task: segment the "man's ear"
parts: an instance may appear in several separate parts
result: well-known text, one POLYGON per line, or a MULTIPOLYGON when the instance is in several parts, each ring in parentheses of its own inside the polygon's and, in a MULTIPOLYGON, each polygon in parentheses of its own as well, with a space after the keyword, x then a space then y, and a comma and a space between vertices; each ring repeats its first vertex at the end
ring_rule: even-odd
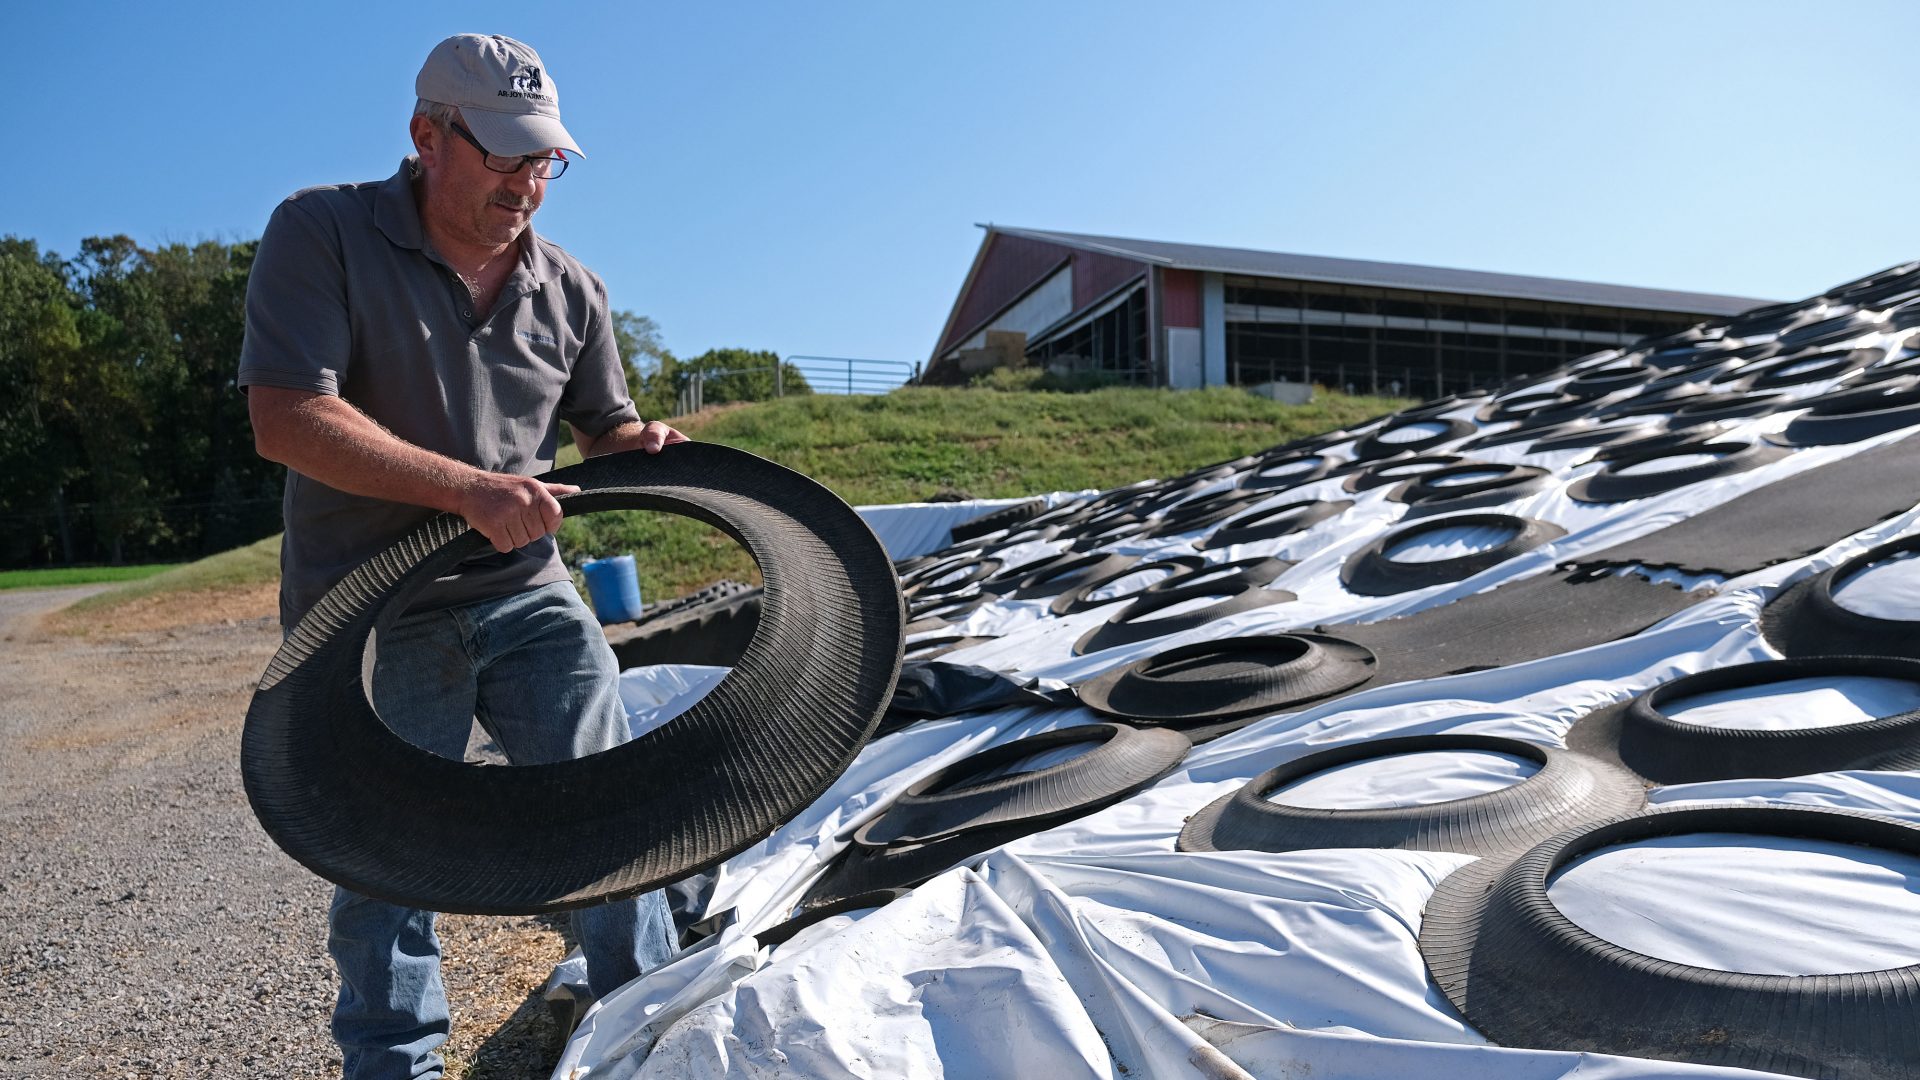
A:
POLYGON ((409 130, 417 154, 424 169, 438 165, 438 157, 446 152, 446 136, 426 115, 415 115, 410 118, 409 130))

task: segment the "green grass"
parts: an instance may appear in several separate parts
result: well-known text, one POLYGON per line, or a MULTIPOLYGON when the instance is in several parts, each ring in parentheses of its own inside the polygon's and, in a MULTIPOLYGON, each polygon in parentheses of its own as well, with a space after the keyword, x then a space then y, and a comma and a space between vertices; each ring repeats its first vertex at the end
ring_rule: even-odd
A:
POLYGON ((279 569, 280 534, 263 540, 194 562, 175 566, 160 573, 85 598, 65 609, 71 612, 104 611, 132 599, 155 594, 246 586, 277 581, 279 569))
MULTIPOLYGON (((1376 416, 1406 404, 1394 399, 1323 394, 1310 406, 1283 406, 1229 387, 1185 392, 1113 388, 1081 393, 909 387, 883 396, 808 395, 688 418, 681 428, 694 438, 750 450, 817 479, 853 505, 921 501, 942 495, 976 498, 1011 497, 1065 489, 1102 488, 1151 477, 1165 477, 1376 416)), ((617 512, 567 519, 559 535, 567 562, 632 551, 641 567, 642 596, 649 601, 678 596, 721 576, 754 581, 752 563, 729 537, 690 519, 655 513, 617 512)))
MULTIPOLYGON (((1229 387, 1185 392, 1116 388, 1077 393, 909 387, 883 396, 803 396, 712 412, 677 422, 690 437, 746 449, 813 477, 854 505, 928 500, 940 495, 973 498, 1013 497, 1065 489, 1104 488, 1151 477, 1167 477, 1391 411, 1405 401, 1324 393, 1308 406, 1283 406, 1229 387)), ((757 571, 734 540, 702 523, 673 515, 634 511, 569 517, 560 530, 561 553, 571 567, 594 557, 632 552, 638 557, 643 597, 650 603, 677 597, 723 577, 757 582, 757 571)), ((251 545, 147 576, 82 600, 71 611, 103 611, 128 600, 157 593, 250 585, 278 580, 279 535, 251 545)), ((578 450, 566 447, 558 464, 577 462, 578 450)))
POLYGON ((86 584, 132 581, 158 574, 167 570, 174 564, 147 564, 149 565, 85 567, 0 571, 0 590, 27 588, 45 588, 86 584))

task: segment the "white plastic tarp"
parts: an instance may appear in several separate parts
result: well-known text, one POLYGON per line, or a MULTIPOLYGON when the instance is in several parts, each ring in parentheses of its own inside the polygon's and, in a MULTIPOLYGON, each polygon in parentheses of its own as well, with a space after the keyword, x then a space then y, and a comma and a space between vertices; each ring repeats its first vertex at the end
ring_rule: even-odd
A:
MULTIPOLYGON (((922 723, 871 743, 827 793, 760 844, 716 869, 707 914, 732 909, 738 920, 714 940, 602 1001, 567 1047, 555 1077, 809 1076, 1394 1077, 1476 1080, 1759 1076, 1738 1070, 1488 1044, 1432 984, 1416 946, 1422 909, 1436 884, 1471 856, 1411 851, 1176 852, 1174 842, 1189 815, 1276 765, 1330 746, 1389 736, 1468 731, 1553 744, 1584 714, 1685 674, 1773 657, 1754 619, 1779 587, 1920 526, 1911 512, 1806 558, 1730 581, 1688 577, 1719 592, 1633 638, 1506 668, 1386 687, 1265 720, 1194 750, 1171 776, 1118 804, 973 859, 882 909, 830 919, 769 950, 753 935, 786 920, 799 896, 859 827, 917 779, 989 746, 1098 718, 1085 708, 1003 710, 922 723)), ((1389 598, 1355 597, 1337 582, 1342 559, 1395 525, 1402 510, 1376 490, 1349 496, 1331 480, 1275 498, 1347 497, 1356 505, 1299 536, 1205 554, 1210 562, 1273 553, 1299 562, 1275 582, 1299 600, 1229 617, 1185 633, 1075 658, 1070 645, 1111 608, 1058 619, 1034 601, 993 601, 967 618, 962 631, 1001 638, 948 656, 1018 674, 1077 681, 1181 642, 1388 617, 1457 599, 1674 523, 1751 489, 1906 433, 1862 444, 1801 450, 1751 472, 1624 505, 1593 507, 1566 498, 1563 484, 1592 469, 1573 452, 1527 458, 1557 468, 1561 485, 1502 509, 1558 523, 1568 535, 1471 579, 1389 598)), ((1763 954, 1772 970, 1833 969, 1920 939, 1913 863, 1784 844, 1791 873, 1775 875, 1738 840, 1694 843, 1687 871, 1716 889, 1766 892, 1766 903, 1716 903, 1709 889, 1667 889, 1659 872, 1609 876, 1593 909, 1659 921, 1662 949, 1684 950, 1692 962, 1738 970, 1763 954)), ((1877 772, 1656 787, 1652 803, 1769 802, 1854 808, 1920 822, 1920 774, 1877 772)), ((1803 727, 1912 703, 1914 688, 1869 679, 1718 693, 1679 703, 1708 723, 1738 711, 1745 727, 1803 727)), ((1320 804, 1379 804, 1387 789, 1421 800, 1518 781, 1523 767, 1460 755, 1424 755, 1312 777, 1320 804)), ((1679 857, 1656 843, 1603 853, 1636 868, 1679 857)), ((1193 535, 1112 545, 1134 553, 1193 553, 1193 535)), ((1524 444, 1475 455, 1486 460, 1519 460, 1524 444)), ((1566 895, 1578 897, 1586 874, 1574 872, 1566 895)), ((1752 430, 1777 430, 1778 416, 1754 422, 1752 430)))
POLYGON ((952 527, 997 510, 1039 498, 1049 508, 1093 492, 1089 491, 1061 491, 1017 498, 872 505, 855 508, 894 559, 903 559, 933 551, 948 545, 952 527))

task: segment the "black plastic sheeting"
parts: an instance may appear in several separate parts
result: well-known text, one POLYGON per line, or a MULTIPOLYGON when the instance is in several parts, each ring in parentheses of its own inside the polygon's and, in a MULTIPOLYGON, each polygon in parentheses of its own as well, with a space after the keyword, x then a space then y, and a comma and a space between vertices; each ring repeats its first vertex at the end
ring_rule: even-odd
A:
POLYGON ((1582 567, 1633 565, 1736 576, 1815 553, 1847 537, 1913 508, 1920 500, 1920 440, 1910 436, 1874 450, 1857 453, 1761 487, 1653 533, 1576 561, 1582 567))
POLYGON ((1315 629, 1366 647, 1379 658, 1379 670, 1367 687, 1490 669, 1565 653, 1633 635, 1710 595, 1650 581, 1632 574, 1587 577, 1571 572, 1556 572, 1501 585, 1496 589, 1406 616, 1374 623, 1325 626, 1315 629))
POLYGON ((902 663, 900 677, 875 737, 904 728, 921 720, 951 716, 966 712, 1017 706, 1060 707, 1076 703, 1070 694, 1063 691, 1056 696, 1031 688, 1037 680, 1021 679, 984 667, 933 660, 907 660, 902 663))

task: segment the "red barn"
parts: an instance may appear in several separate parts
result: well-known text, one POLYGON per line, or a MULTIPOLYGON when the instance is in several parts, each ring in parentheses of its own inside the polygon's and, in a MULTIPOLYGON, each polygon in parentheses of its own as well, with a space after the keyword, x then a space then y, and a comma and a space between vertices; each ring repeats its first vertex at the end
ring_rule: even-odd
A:
POLYGON ((1765 304, 1768 300, 1433 267, 989 226, 923 375, 925 384, 953 384, 1012 354, 1059 372, 1098 372, 1127 383, 1180 388, 1235 384, 1276 393, 1309 385, 1428 398, 1554 367, 1568 359, 1765 304))

